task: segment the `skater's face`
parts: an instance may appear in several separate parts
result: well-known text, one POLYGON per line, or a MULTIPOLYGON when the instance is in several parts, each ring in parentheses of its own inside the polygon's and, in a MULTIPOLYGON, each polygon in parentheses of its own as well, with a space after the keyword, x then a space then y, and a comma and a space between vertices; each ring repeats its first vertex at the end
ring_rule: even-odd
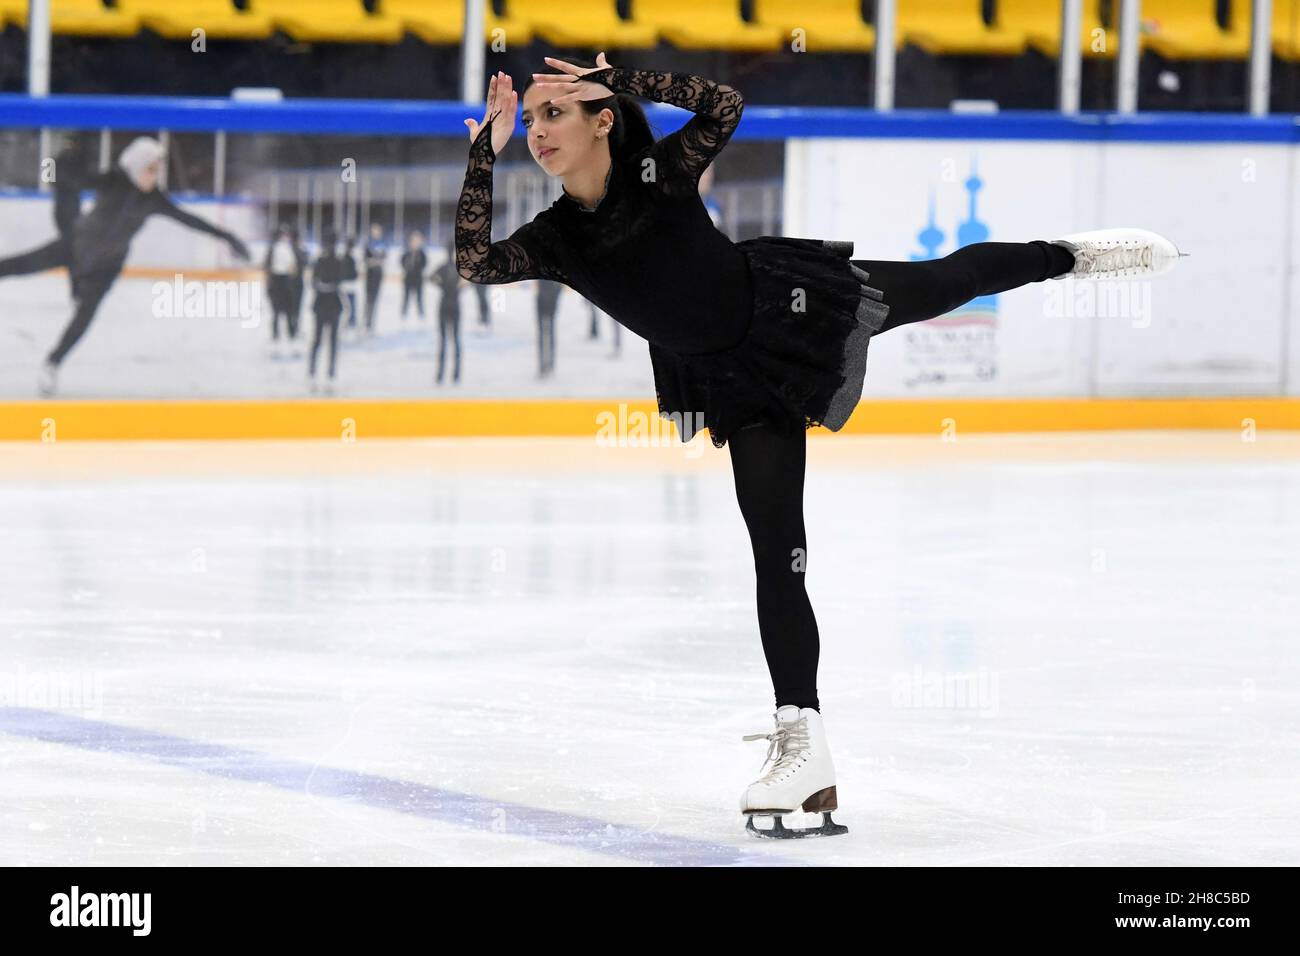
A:
POLYGON ((562 176, 597 160, 603 151, 608 152, 608 130, 613 121, 613 112, 605 108, 595 115, 588 115, 577 100, 557 105, 549 101, 556 95, 553 84, 535 83, 526 90, 523 97, 522 121, 527 131, 527 140, 531 154, 549 176, 562 176), (605 135, 597 135, 603 130, 605 135))
POLYGON ((136 181, 136 185, 143 191, 148 192, 152 191, 157 188, 161 171, 161 160, 156 160, 142 168, 136 181))

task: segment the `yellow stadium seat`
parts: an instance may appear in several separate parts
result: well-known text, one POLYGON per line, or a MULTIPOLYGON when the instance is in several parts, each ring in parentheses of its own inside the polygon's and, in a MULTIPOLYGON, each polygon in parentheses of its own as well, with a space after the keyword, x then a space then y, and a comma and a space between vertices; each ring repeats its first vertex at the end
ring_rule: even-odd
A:
POLYGON ((1027 36, 1024 30, 1008 26, 988 26, 981 17, 981 0, 897 0, 896 48, 911 43, 932 54, 945 55, 972 55, 1015 56, 1023 53, 1027 46, 1027 36))
MULTIPOLYGON (((1052 58, 1059 56, 1061 23, 1061 0, 998 0, 997 15, 999 24, 1026 31, 1031 47, 1052 58)), ((1080 40, 1083 56, 1101 59, 1115 57, 1118 46, 1118 33, 1114 30, 1107 30, 1101 21, 1099 0, 1083 0, 1080 40)), ((1139 50, 1144 45, 1143 37, 1139 36, 1139 50)))
POLYGON ((1147 48, 1169 59, 1246 59, 1250 46, 1250 24, 1234 23, 1232 30, 1225 30, 1216 22, 1215 0, 1142 0, 1141 17, 1147 48))
POLYGON ((774 27, 781 31, 787 44, 793 42, 796 30, 801 30, 806 52, 870 52, 875 48, 876 36, 874 28, 862 20, 859 0, 824 0, 814 5, 805 0, 754 0, 754 18, 757 23, 774 27))
POLYGON ((185 0, 184 7, 178 7, 174 0, 117 0, 117 9, 138 15, 141 26, 163 37, 171 39, 192 39, 194 29, 202 28, 208 38, 227 39, 263 39, 275 32, 270 17, 236 9, 230 0, 185 0))
POLYGON ((680 49, 701 50, 724 50, 736 52, 774 52, 787 46, 787 36, 782 30, 770 25, 747 23, 741 18, 739 0, 632 0, 631 13, 636 21, 656 30, 661 37, 680 49))
POLYGON ((249 0, 248 9, 253 13, 268 16, 276 27, 297 40, 308 42, 396 43, 402 38, 403 32, 401 23, 388 17, 367 13, 360 0, 249 0))
MULTIPOLYGON (((134 36, 139 30, 140 24, 137 16, 129 12, 108 8, 99 0, 50 0, 51 33, 63 35, 118 37, 134 36)), ((3 0, 3 20, 26 29, 27 23, 27 3, 23 0, 3 0)))
MULTIPOLYGON (((399 22, 405 30, 432 45, 458 45, 462 42, 464 26, 464 0, 378 0, 376 8, 378 12, 399 22)), ((504 37, 508 46, 525 45, 532 42, 534 34, 531 26, 523 19, 511 16, 496 17, 490 3, 485 3, 485 42, 491 43, 499 37, 504 37)))
MULTIPOLYGON (((1271 27, 1271 40, 1273 51, 1279 58, 1288 61, 1300 61, 1300 0, 1273 0, 1273 17, 1271 27)), ((1234 27, 1250 30, 1251 14, 1250 0, 1236 0, 1232 11, 1234 19, 1234 27)))
POLYGON ((596 51, 625 48, 650 49, 658 44, 657 30, 641 22, 624 20, 618 16, 614 0, 564 0, 558 3, 553 0, 510 0, 508 7, 514 17, 528 22, 534 33, 555 46, 588 48, 596 51))

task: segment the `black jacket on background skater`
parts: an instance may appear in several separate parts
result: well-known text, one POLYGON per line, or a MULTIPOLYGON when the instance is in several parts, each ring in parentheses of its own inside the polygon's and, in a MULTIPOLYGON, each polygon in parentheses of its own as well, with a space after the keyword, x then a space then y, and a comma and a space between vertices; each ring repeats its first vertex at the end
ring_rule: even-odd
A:
POLYGON ((78 188, 95 189, 96 197, 93 209, 77 218, 71 227, 70 268, 74 276, 119 272, 128 255, 131 242, 149 215, 163 215, 189 227, 221 239, 246 256, 247 252, 241 241, 230 232, 180 208, 159 188, 146 192, 137 188, 121 168, 115 167, 108 172, 99 174, 80 184, 78 188))

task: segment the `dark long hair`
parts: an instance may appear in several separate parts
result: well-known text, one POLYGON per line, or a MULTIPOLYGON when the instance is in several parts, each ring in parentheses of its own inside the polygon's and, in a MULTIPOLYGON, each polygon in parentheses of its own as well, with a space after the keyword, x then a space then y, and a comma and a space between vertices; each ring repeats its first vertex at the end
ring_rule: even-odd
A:
MULTIPOLYGON (((614 117, 610 133, 610 158, 615 161, 629 157, 652 145, 658 139, 651 128, 643 110, 636 98, 626 94, 618 93, 600 99, 576 101, 586 115, 596 116, 604 109, 610 109, 614 117)), ((585 68, 594 68, 596 64, 590 61, 571 59, 566 61, 585 68)), ((520 96, 536 81, 530 76, 520 96)))

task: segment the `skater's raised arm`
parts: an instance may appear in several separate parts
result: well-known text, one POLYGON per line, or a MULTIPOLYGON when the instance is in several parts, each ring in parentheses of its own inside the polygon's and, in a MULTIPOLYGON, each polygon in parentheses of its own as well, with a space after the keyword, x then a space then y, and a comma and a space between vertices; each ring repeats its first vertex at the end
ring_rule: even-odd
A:
POLYGON ((607 65, 582 75, 582 79, 602 84, 614 92, 630 94, 688 109, 695 114, 681 129, 660 139, 653 148, 653 153, 666 163, 669 176, 686 177, 693 186, 714 158, 720 153, 740 123, 744 105, 743 95, 733 87, 684 72, 666 72, 620 68, 607 65))
POLYGON ((491 242, 493 168, 495 157, 489 133, 490 122, 481 129, 471 148, 467 170, 457 209, 455 232, 456 265, 459 276, 477 283, 498 284, 545 276, 563 281, 563 273, 545 256, 543 240, 537 235, 534 223, 526 223, 505 240, 491 242))
POLYGON ((176 205, 163 193, 160 191, 155 193, 157 206, 155 210, 157 214, 166 216, 190 228, 207 233, 228 243, 235 255, 246 261, 251 257, 244 243, 234 234, 182 209, 176 205))
POLYGON ((455 230, 455 255, 458 275, 480 284, 507 283, 529 278, 546 277, 564 281, 564 274, 547 253, 546 245, 535 222, 525 223, 508 238, 494 243, 491 239, 493 169, 497 153, 508 140, 514 124, 517 99, 507 76, 498 91, 498 80, 494 76, 490 83, 488 109, 481 125, 468 119, 472 141, 464 183, 457 207, 455 230))

